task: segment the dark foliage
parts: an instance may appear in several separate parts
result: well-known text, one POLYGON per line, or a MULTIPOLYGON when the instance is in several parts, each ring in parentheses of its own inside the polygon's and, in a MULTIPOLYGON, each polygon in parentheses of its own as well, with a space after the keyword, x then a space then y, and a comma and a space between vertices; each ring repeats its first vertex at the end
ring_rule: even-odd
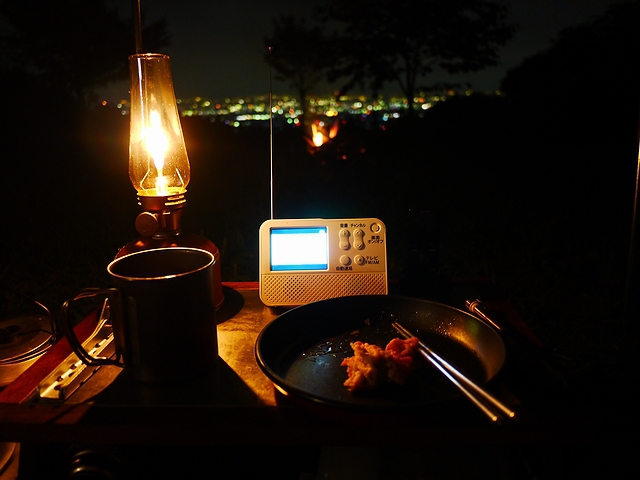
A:
MULTIPOLYGON (((606 279, 605 270, 611 268, 607 259, 613 256, 628 258, 617 269, 616 275, 627 287, 618 287, 620 291, 626 290, 627 326, 634 329, 640 319, 629 303, 639 295, 637 235, 630 237, 628 233, 638 221, 633 215, 634 202, 634 180, 638 172, 639 111, 640 59, 636 52, 640 43, 640 34, 635 26, 640 20, 640 1, 628 0, 611 6, 604 14, 590 22, 563 31, 551 48, 528 59, 507 74, 501 85, 514 111, 520 112, 519 136, 525 135, 531 143, 522 151, 527 164, 536 167, 529 175, 534 185, 544 185, 548 192, 562 192, 567 196, 560 209, 553 204, 546 209, 564 225, 569 220, 579 221, 580 228, 558 230, 565 244, 562 251, 565 255, 588 236, 595 235, 622 239, 618 248, 604 242, 598 252, 592 251, 592 261, 574 264, 583 274, 574 285, 582 290, 583 298, 591 300, 603 291, 593 276, 606 279)), ((611 308, 616 308, 617 302, 611 300, 611 308)), ((590 303, 585 301, 584 310, 590 303)))
POLYGON ((275 78, 287 82, 294 90, 300 100, 299 104, 305 107, 308 103, 308 97, 323 79, 327 69, 333 62, 335 52, 330 46, 330 40, 325 37, 323 31, 318 27, 308 27, 304 18, 300 19, 290 16, 275 19, 272 36, 264 40, 265 45, 270 50, 265 59, 275 72, 275 78))
MULTIPOLYGON (((108 0, 93 1, 65 0, 47 3, 40 0, 4 1, 0 2, 0 17, 5 23, 6 32, 0 38, 1 59, 0 70, 11 97, 28 98, 35 92, 46 93, 47 98, 58 98, 65 106, 75 103, 85 106, 96 100, 93 96, 96 88, 105 86, 114 81, 126 79, 128 75, 127 57, 135 52, 132 20, 122 17, 117 5, 108 0), (23 78, 28 80, 27 87, 23 89, 23 78)), ((164 19, 142 27, 146 46, 152 49, 166 47, 169 42, 164 19)))
POLYGON ((452 73, 475 71, 483 67, 497 64, 498 56, 497 49, 509 40, 515 31, 515 26, 507 23, 508 5, 500 2, 470 1, 443 2, 439 0, 397 1, 386 0, 377 2, 333 0, 318 8, 320 18, 326 23, 337 28, 336 33, 351 43, 351 60, 358 64, 378 65, 368 73, 374 74, 373 83, 389 80, 397 80, 400 76, 428 75, 438 66, 452 73), (360 42, 370 44, 367 51, 358 49, 360 42), (366 52, 366 56, 359 59, 353 53, 360 54, 366 52))
POLYGON ((334 0, 322 4, 316 10, 316 18, 322 27, 307 28, 304 22, 289 17, 276 21, 270 42, 291 46, 281 52, 274 50, 270 63, 285 77, 295 78, 296 71, 303 72, 310 79, 309 68, 316 74, 326 74, 327 79, 341 95, 350 92, 356 87, 378 94, 386 83, 392 83, 399 87, 411 106, 418 88, 430 88, 417 85, 419 80, 428 79, 433 72, 439 69, 452 73, 472 72, 497 64, 499 48, 512 37, 515 27, 507 22, 508 6, 498 2, 471 0, 458 1, 426 0, 417 1, 389 0, 374 2, 355 0, 334 0))

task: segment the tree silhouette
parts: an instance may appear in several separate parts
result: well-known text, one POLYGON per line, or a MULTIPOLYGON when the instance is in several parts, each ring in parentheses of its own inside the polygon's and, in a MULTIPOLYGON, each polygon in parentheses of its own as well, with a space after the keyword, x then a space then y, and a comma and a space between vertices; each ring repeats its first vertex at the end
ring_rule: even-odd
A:
MULTIPOLYGON (((128 77, 127 57, 134 52, 134 30, 130 19, 124 19, 111 0, 61 0, 54 2, 43 2, 39 0, 4 1, 0 2, 0 18, 4 20, 6 33, 0 36, 0 72, 6 81, 18 86, 27 79, 29 84, 36 84, 67 102, 74 102, 80 106, 89 104, 96 89, 128 77)), ((162 19, 143 27, 144 43, 154 49, 169 45, 166 22, 162 19)))
POLYGON ((270 49, 265 58, 268 64, 276 70, 276 79, 287 82, 297 92, 301 106, 304 112, 308 104, 308 96, 323 79, 332 59, 332 52, 329 46, 329 40, 325 38, 320 27, 308 27, 305 19, 297 19, 292 16, 286 16, 274 20, 274 27, 272 35, 264 40, 265 45, 270 49))
MULTIPOLYGON (((636 164, 638 143, 638 114, 640 102, 640 57, 637 50, 640 45, 640 30, 636 27, 640 21, 640 0, 628 0, 612 5, 593 20, 562 30, 549 48, 526 59, 520 65, 509 70, 501 83, 501 88, 514 110, 521 112, 527 128, 538 133, 537 143, 545 142, 554 146, 568 143, 565 164, 572 158, 574 171, 587 175, 591 168, 608 168, 611 175, 618 164, 626 164, 630 170, 636 164)), ((625 178, 633 178, 633 173, 620 172, 620 179, 611 180, 623 184, 625 178)), ((604 178, 599 174, 592 174, 600 183, 604 178)))
MULTIPOLYGON (((608 104, 612 102, 591 102, 585 101, 597 92, 616 92, 616 97, 629 96, 637 99, 640 82, 640 57, 637 50, 640 45, 640 29, 636 28, 640 20, 640 0, 627 0, 610 6, 603 14, 583 24, 565 29, 561 32, 550 48, 526 59, 522 64, 509 70, 501 83, 501 90, 512 99, 526 101, 530 107, 542 107, 546 109, 559 103, 576 102, 591 110, 596 106, 608 104)), ((632 104, 636 109, 638 102, 632 104)))
POLYGON ((498 63, 498 48, 506 43, 513 35, 516 27, 507 22, 508 7, 504 4, 478 0, 381 0, 374 2, 363 0, 329 0, 318 8, 317 15, 327 28, 333 29, 335 63, 328 73, 330 82, 344 79, 343 91, 356 85, 367 86, 376 94, 386 82, 395 82, 409 101, 410 112, 420 77, 427 77, 437 69, 452 73, 472 72, 498 63))
MULTIPOLYGON (((627 0, 609 6, 602 14, 588 21, 561 31, 550 47, 524 60, 520 65, 509 70, 501 83, 501 88, 514 111, 521 112, 524 128, 542 153, 535 159, 540 171, 551 172, 562 180, 564 185, 581 185, 589 192, 582 201, 582 208, 588 212, 587 201, 597 202, 597 211, 607 211, 606 205, 622 197, 621 205, 633 207, 638 198, 632 199, 638 172, 639 111, 640 101, 640 57, 637 50, 640 45, 640 0, 627 0), (572 174, 564 176, 555 174, 560 164, 572 174), (562 151, 559 159, 547 153, 562 151)), ((620 223, 626 225, 631 212, 617 206, 608 211, 608 220, 621 216, 620 223)), ((634 266, 640 273, 640 259, 636 259, 634 266)), ((639 288, 640 279, 635 278, 635 289, 639 288)))

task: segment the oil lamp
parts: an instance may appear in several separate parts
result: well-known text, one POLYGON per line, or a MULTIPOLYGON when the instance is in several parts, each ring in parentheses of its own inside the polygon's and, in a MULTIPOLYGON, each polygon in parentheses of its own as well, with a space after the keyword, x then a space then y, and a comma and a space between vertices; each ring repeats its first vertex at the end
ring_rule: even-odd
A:
POLYGON ((186 188, 190 180, 190 166, 180 122, 171 74, 169 56, 155 53, 141 53, 129 56, 129 63, 131 82, 129 164, 129 177, 137 193, 138 204, 142 210, 135 222, 136 229, 141 236, 120 249, 116 257, 145 249, 178 246, 192 246, 210 251, 216 259, 214 270, 214 292, 217 309, 221 306, 224 300, 221 282, 219 249, 211 241, 199 235, 182 232, 180 220, 186 201, 186 188))

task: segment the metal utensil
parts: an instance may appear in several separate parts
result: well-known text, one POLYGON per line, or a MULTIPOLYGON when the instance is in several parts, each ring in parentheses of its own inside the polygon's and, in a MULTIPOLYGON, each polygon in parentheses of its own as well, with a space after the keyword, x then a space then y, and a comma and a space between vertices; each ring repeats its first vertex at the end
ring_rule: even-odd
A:
MULTIPOLYGON (((423 343, 419 339, 419 350, 422 356, 430 362, 467 396, 483 413, 494 422, 499 422, 502 416, 511 419, 515 418, 515 412, 507 407, 485 390, 467 377, 423 343)), ((399 334, 405 338, 410 338, 415 336, 398 322, 393 322, 392 326, 399 334)))
MULTIPOLYGON (((100 367, 94 367, 88 368, 75 353, 71 353, 68 357, 55 368, 38 386, 36 391, 41 401, 59 403, 63 402, 67 399, 91 377, 100 367)), ((93 356, 101 355, 110 358, 114 353, 115 349, 112 326, 108 323, 110 316, 110 309, 108 300, 104 300, 98 323, 90 336, 84 341, 83 346, 93 356)))

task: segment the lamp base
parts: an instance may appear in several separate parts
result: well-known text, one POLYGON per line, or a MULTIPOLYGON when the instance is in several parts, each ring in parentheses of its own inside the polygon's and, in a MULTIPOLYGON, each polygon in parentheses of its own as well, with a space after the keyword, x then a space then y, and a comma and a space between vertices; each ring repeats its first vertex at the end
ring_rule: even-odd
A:
POLYGON ((221 279, 220 253, 216 245, 208 239, 200 235, 189 233, 177 233, 173 235, 152 237, 142 236, 122 247, 118 252, 114 258, 118 258, 128 254, 140 251, 158 248, 179 247, 190 247, 197 248, 208 251, 214 255, 215 263, 213 267, 214 297, 217 310, 224 304, 224 296, 221 279))

